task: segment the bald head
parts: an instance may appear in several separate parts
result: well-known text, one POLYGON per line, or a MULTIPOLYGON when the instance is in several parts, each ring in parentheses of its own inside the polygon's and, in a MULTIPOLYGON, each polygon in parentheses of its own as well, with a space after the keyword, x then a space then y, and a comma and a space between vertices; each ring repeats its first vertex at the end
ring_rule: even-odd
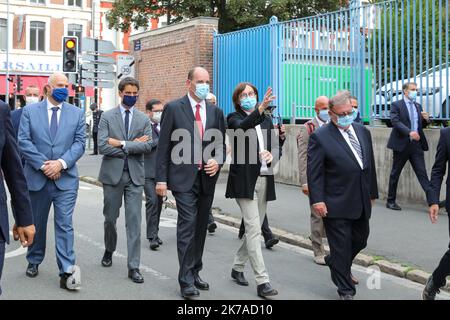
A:
POLYGON ((189 71, 188 76, 186 83, 189 93, 192 98, 198 102, 202 100, 206 99, 206 97, 209 92, 210 79, 209 72, 205 68, 201 67, 195 67, 189 71))
POLYGON ((55 73, 51 75, 50 75, 48 79, 48 84, 54 87, 64 87, 62 86, 58 86, 58 84, 62 84, 64 83, 65 85, 68 84, 68 80, 66 76, 64 74, 60 73, 55 73))

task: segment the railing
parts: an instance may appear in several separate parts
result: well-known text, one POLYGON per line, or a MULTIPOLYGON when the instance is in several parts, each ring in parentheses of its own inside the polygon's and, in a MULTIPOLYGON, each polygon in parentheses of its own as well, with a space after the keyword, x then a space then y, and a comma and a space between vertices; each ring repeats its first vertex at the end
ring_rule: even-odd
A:
POLYGON ((311 17, 282 22, 273 17, 268 25, 225 34, 214 34, 214 88, 220 106, 228 113, 234 110, 231 99, 234 88, 241 81, 253 82, 259 90, 261 99, 268 85, 273 87, 278 111, 284 119, 308 119, 314 115, 314 100, 321 95, 333 96, 338 90, 350 90, 358 99, 362 118, 367 122, 373 119, 389 119, 390 103, 403 97, 402 87, 405 82, 416 82, 419 89, 417 100, 435 120, 450 120, 450 65, 449 18, 450 2, 443 0, 404 0, 400 1, 388 1, 366 6, 356 7, 311 17))

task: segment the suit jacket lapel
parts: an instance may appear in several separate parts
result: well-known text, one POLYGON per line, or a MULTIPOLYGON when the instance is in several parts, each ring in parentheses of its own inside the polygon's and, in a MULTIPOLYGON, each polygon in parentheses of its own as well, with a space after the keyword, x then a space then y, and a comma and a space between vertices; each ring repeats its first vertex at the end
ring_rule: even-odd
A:
POLYGON ((192 130, 194 130, 195 117, 191 106, 190 101, 187 95, 181 100, 182 105, 183 104, 182 108, 181 108, 189 120, 189 121, 192 125, 192 130))
POLYGON ((61 106, 57 132, 56 135, 55 139, 54 143, 55 142, 60 139, 61 139, 60 136, 64 131, 64 130, 60 128, 66 128, 66 119, 67 105, 66 107, 64 101, 61 106))
POLYGON ((214 109, 213 105, 212 107, 209 103, 206 103, 206 120, 205 131, 210 128, 213 127, 215 118, 214 116, 215 114, 214 109))
POLYGON ((409 112, 409 107, 407 105, 405 100, 403 98, 402 103, 404 107, 404 112, 406 112, 406 115, 407 123, 409 126, 409 128, 412 128, 412 125, 409 112))
POLYGON ((329 123, 330 129, 332 133, 333 136, 336 140, 347 153, 354 162, 360 169, 360 166, 353 152, 347 142, 344 138, 339 130, 333 123, 329 123))
POLYGON ((122 134, 126 141, 129 138, 126 136, 125 127, 121 112, 120 107, 118 106, 115 113, 116 115, 116 120, 118 123, 121 130, 122 134))

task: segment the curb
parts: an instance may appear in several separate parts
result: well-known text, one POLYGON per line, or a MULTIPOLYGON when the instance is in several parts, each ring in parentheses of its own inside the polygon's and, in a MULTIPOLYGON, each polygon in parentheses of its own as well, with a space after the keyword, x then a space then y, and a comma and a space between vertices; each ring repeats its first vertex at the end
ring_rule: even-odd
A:
MULTIPOLYGON (((417 283, 424 285, 427 281, 431 274, 419 269, 408 267, 401 264, 382 259, 378 259, 371 255, 359 253, 354 259, 354 263, 363 267, 376 266, 384 273, 392 275, 400 278, 404 278, 417 283)), ((271 227, 273 234, 280 239, 280 241, 312 251, 312 245, 310 240, 300 235, 291 233, 281 229, 271 227)), ((237 228, 239 228, 241 220, 224 213, 219 207, 213 207, 212 210, 213 215, 216 221, 237 228)), ((101 187, 103 184, 96 179, 88 176, 80 176, 79 179, 84 182, 101 187)), ((167 208, 176 209, 176 202, 168 200, 164 203, 167 208)), ((446 286, 440 289, 445 291, 450 292, 450 280, 447 279, 446 286)), ((325 251, 329 253, 329 248, 325 244, 325 251)), ((143 195, 143 200, 145 200, 145 195, 143 195)))

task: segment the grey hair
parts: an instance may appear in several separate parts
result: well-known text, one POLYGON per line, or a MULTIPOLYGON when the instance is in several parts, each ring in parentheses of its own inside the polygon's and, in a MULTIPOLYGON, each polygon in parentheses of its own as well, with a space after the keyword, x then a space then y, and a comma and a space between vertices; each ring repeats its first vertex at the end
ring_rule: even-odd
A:
POLYGON ((330 108, 331 108, 337 105, 349 104, 351 103, 350 101, 351 93, 347 90, 341 90, 343 91, 338 91, 336 95, 332 97, 329 101, 329 104, 330 108))

